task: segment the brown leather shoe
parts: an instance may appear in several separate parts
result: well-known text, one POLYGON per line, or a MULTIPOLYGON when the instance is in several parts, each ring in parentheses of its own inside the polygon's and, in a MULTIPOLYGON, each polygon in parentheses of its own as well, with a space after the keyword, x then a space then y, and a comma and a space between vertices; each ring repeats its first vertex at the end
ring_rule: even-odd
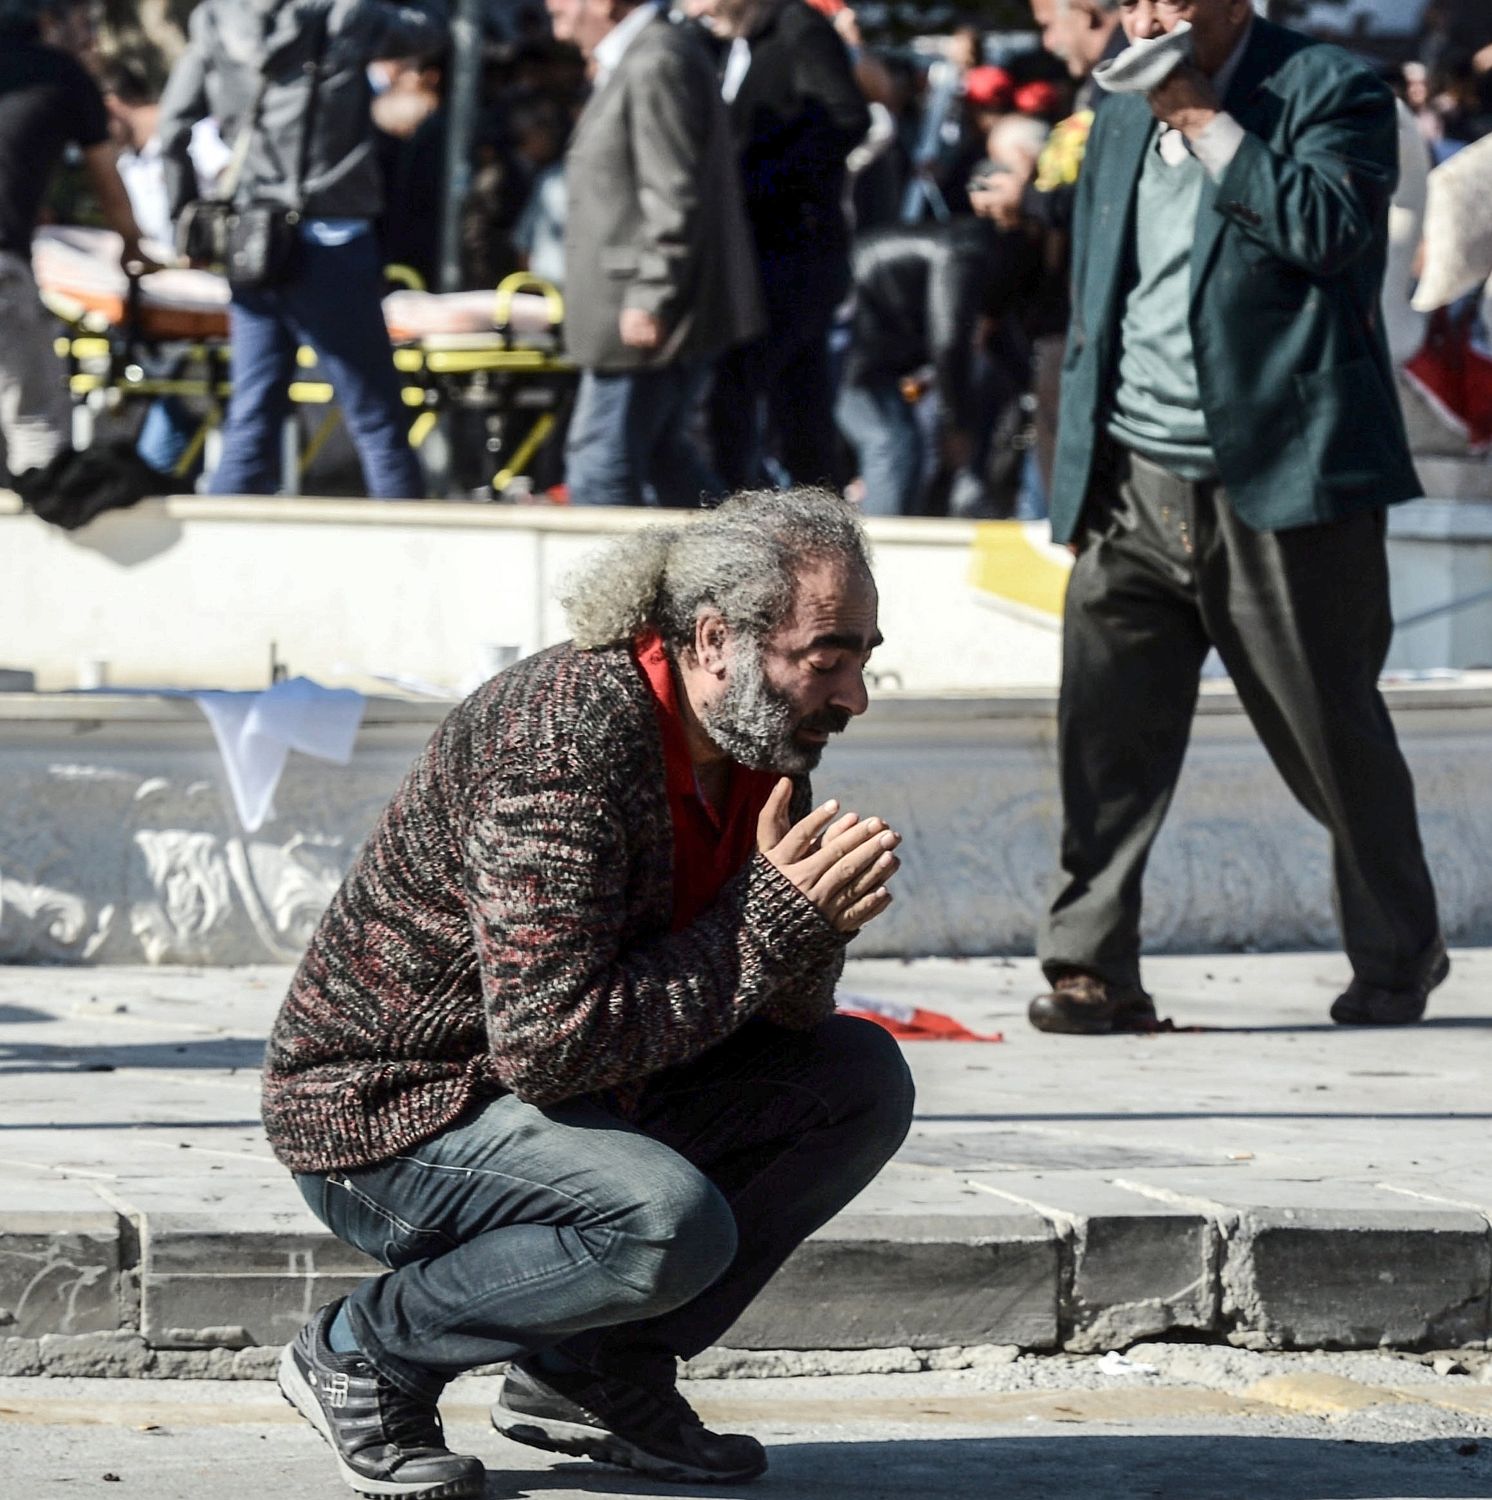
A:
POLYGON ((1443 941, 1437 940, 1422 958, 1418 972, 1404 988, 1388 989, 1374 986, 1354 978, 1332 1005, 1329 1016, 1337 1024, 1382 1026, 1411 1024, 1422 1020, 1429 992, 1443 981, 1449 973, 1450 963, 1443 941))
POLYGON ((1142 1031, 1154 1028, 1159 1023, 1151 997, 1141 989, 1113 985, 1094 975, 1080 971, 1071 971, 1056 978, 1051 991, 1034 998, 1029 1007, 1028 1016, 1032 1026, 1043 1032, 1064 1034, 1105 1035, 1116 1031, 1142 1031))

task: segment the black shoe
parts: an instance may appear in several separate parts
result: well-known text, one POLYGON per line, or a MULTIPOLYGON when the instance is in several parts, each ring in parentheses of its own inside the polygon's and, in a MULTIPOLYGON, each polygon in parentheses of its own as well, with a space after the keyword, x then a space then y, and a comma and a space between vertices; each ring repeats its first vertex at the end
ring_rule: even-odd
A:
POLYGON ((446 1446, 436 1404, 414 1399, 378 1375, 363 1355, 335 1353, 325 1337, 340 1303, 322 1308, 283 1351, 277 1377, 281 1393, 317 1430, 333 1450, 342 1479, 358 1493, 369 1496, 404 1496, 427 1500, 465 1500, 483 1493, 486 1469, 478 1458, 453 1454, 446 1446))
POLYGON ((758 1477, 767 1467, 766 1451, 753 1437, 711 1433, 675 1387, 645 1387, 587 1373, 540 1375, 515 1364, 508 1370, 499 1400, 491 1410, 492 1425, 507 1438, 549 1451, 585 1457, 667 1480, 686 1482, 739 1482, 758 1477))
POLYGON ((1401 1025, 1416 1023, 1423 1017, 1429 992, 1445 980, 1450 970, 1450 963, 1443 941, 1437 940, 1422 959, 1419 971, 1404 988, 1389 989, 1377 987, 1354 978, 1332 1005, 1330 1015, 1334 1023, 1346 1025, 1401 1025))
POLYGON ((1072 971, 1055 978, 1051 992, 1035 997, 1028 1009, 1029 1020, 1036 1029, 1050 1033, 1089 1035, 1106 1035, 1116 1031, 1149 1031, 1158 1028, 1158 1019, 1151 997, 1143 990, 1110 984, 1094 975, 1079 971, 1072 971))

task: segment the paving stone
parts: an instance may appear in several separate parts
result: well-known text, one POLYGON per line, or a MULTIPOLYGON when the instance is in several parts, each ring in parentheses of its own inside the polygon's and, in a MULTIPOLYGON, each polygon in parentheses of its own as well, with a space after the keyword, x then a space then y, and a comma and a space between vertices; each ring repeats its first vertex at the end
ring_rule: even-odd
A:
POLYGON ((1000 1212, 994 1203, 984 1215, 841 1216, 796 1251, 760 1298, 720 1341, 729 1347, 796 1349, 906 1346, 922 1348, 961 1344, 1016 1344, 1028 1348, 1054 1348, 1059 1332, 1057 1315, 1060 1269, 1057 1241, 1047 1223, 1032 1212, 1000 1212))
MULTIPOLYGON (((1437 1346, 1486 1335, 1492 1175, 1485 1166, 1492 1031, 1485 1021, 1492 952, 1458 951, 1426 1025, 1391 1034, 1341 1030, 1323 1019, 1346 968, 1337 954, 1196 956, 1160 959, 1146 971, 1166 1013, 1208 1030, 1095 1039, 1044 1036, 1028 1028, 1023 1008, 1040 983, 1034 961, 851 962, 848 989, 946 1011, 980 1032, 1005 1031, 1004 1045, 913 1044, 905 1049, 919 1085, 918 1121, 906 1149, 838 1220, 800 1252, 728 1338, 740 1349, 934 1350, 983 1346, 1105 1348, 1181 1330, 1259 1346, 1389 1342, 1437 1346)), ((377 1268, 331 1238, 305 1210, 258 1126, 255 1060, 289 970, 0 969, 0 1206, 0 1308, 15 1310, 45 1255, 56 1257, 25 1297, 26 1323, 0 1321, 0 1366, 39 1371, 42 1335, 142 1331, 152 1360, 223 1375, 267 1358, 314 1307, 377 1268)), ((127 1342, 72 1343, 67 1360, 117 1361, 127 1342)))
POLYGON ((1276 1348, 1458 1345, 1484 1339, 1488 1334, 1492 1255, 1486 1222, 1478 1216, 1450 1212, 1383 1214, 1373 1220, 1331 1213, 1252 1213, 1243 1222, 1243 1232, 1229 1240, 1223 1280, 1224 1312, 1233 1314, 1240 1336, 1276 1348))
POLYGON ((74 1334, 110 1331, 124 1327, 121 1288, 123 1263, 121 1219, 89 1190, 69 1183, 35 1183, 10 1177, 0 1211, 0 1335, 25 1338, 60 1332, 74 1334))
POLYGON ((285 1343, 318 1306, 353 1289, 362 1279, 383 1269, 375 1262, 328 1234, 304 1209, 287 1208, 271 1213, 194 1215, 165 1213, 147 1215, 142 1240, 141 1285, 143 1330, 152 1345, 162 1348, 239 1347, 285 1343))
POLYGON ((1492 1235, 1482 1214, 1431 1205, 1415 1206, 1370 1184, 1273 1181, 1216 1174, 1201 1180, 1164 1176, 1162 1186, 1147 1178, 1151 1190, 1212 1213, 1226 1242, 1222 1272, 1222 1315, 1231 1323, 1233 1339, 1249 1348, 1366 1348, 1380 1345, 1452 1347, 1487 1337, 1492 1293, 1492 1235))
POLYGON ((1078 1353, 1125 1348, 1136 1341, 1176 1330, 1210 1330, 1217 1326, 1221 1243, 1212 1221, 1198 1210, 1153 1200, 1092 1174, 1064 1173, 1040 1176, 1009 1174, 976 1179, 987 1191, 1035 1209, 1054 1224, 1064 1243, 1063 1346, 1078 1353))

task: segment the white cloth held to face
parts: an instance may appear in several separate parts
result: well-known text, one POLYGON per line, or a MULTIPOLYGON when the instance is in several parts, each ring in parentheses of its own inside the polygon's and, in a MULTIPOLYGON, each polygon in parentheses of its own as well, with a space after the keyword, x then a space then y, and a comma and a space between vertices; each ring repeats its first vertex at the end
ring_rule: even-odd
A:
POLYGON ((1092 75, 1095 82, 1110 93, 1148 93, 1161 85, 1180 64, 1193 60, 1192 27, 1183 21, 1170 32, 1157 38, 1134 41, 1121 53, 1096 67, 1092 75))

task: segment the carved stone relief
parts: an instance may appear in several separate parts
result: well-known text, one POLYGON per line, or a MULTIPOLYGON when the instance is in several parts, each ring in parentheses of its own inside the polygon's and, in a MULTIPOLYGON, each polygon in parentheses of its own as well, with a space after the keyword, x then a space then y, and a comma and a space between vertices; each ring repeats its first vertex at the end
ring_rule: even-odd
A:
MULTIPOLYGON (((277 798, 277 815, 251 838, 237 824, 205 726, 161 726, 153 737, 67 726, 22 737, 0 728, 0 962, 237 964, 297 959, 349 864, 428 734, 429 725, 365 735, 352 764, 344 769, 292 756, 277 798)), ((839 744, 818 777, 820 789, 859 811, 882 813, 906 835, 897 903, 856 942, 863 956, 1029 952, 1055 874, 1059 817, 1049 725, 1037 720, 996 734, 978 726, 929 740, 911 723, 901 736, 839 744)), ((1151 951, 1334 947, 1330 853, 1324 833, 1293 803, 1242 719, 1226 733, 1198 739, 1146 879, 1145 935, 1151 951)), ((1417 782, 1425 840, 1451 941, 1492 941, 1492 784, 1480 735, 1415 734, 1412 714, 1401 725, 1417 782)))

